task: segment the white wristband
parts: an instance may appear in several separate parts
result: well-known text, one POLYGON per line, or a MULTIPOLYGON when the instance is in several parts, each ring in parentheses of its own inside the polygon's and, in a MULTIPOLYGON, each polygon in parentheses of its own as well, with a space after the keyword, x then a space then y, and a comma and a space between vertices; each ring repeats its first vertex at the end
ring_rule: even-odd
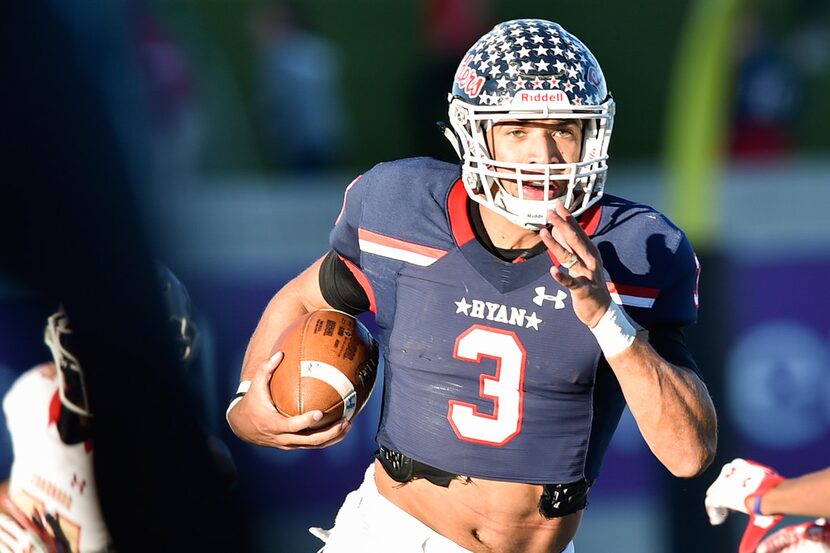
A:
POLYGON ((606 359, 620 353, 629 347, 634 341, 636 337, 637 331, 627 317, 625 313, 618 304, 611 302, 606 312, 595 326, 590 329, 594 335, 606 359))
POLYGON ((236 404, 240 402, 244 396, 249 390, 251 385, 251 380, 244 380, 240 382, 237 390, 230 403, 226 411, 226 419, 230 426, 229 418, 229 414, 236 404))

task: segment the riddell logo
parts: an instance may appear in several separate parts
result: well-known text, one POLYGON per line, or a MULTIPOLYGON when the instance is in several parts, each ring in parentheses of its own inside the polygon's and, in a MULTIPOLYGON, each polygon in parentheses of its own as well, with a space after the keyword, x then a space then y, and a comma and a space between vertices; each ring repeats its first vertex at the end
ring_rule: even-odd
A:
POLYGON ((537 91, 519 90, 514 94, 513 101, 515 103, 535 103, 558 104, 569 104, 568 99, 564 92, 559 90, 543 91, 537 91))

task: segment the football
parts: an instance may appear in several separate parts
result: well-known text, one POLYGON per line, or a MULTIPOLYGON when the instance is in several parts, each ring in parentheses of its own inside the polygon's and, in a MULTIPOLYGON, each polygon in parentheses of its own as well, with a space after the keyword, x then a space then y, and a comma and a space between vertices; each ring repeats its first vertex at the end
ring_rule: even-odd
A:
POLYGON ((342 419, 351 420, 359 413, 369 398, 376 380, 378 360, 378 347, 370 332, 354 316, 335 310, 318 310, 307 314, 292 323, 275 342, 272 353, 283 351, 284 357, 272 376, 270 383, 271 397, 278 411, 287 416, 295 416, 316 409, 321 410, 325 416, 311 428, 325 427, 342 419))

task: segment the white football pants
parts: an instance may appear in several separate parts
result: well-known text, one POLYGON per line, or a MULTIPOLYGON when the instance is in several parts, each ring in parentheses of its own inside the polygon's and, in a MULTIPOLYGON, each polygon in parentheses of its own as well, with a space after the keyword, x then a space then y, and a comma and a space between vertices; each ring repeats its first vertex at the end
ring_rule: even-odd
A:
MULTIPOLYGON (((334 527, 327 531, 320 528, 310 528, 311 533, 325 542, 324 547, 317 553, 387 553, 391 551, 403 553, 469 553, 469 550, 463 548, 451 540, 439 534, 388 500, 379 493, 374 480, 375 466, 373 462, 365 472, 364 480, 359 488, 348 494, 336 517, 334 527)), ((562 553, 575 553, 572 542, 562 553)))

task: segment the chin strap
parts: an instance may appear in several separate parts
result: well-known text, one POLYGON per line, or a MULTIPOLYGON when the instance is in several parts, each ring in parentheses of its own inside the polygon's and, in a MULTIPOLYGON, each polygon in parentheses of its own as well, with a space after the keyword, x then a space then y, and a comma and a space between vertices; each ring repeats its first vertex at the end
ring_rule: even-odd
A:
POLYGON ((501 208, 507 213, 503 214, 509 219, 520 226, 529 230, 537 231, 546 226, 548 222, 546 217, 548 209, 554 209, 554 203, 561 200, 557 199, 546 202, 542 201, 537 202, 539 206, 528 207, 530 201, 520 199, 507 193, 500 186, 494 195, 494 202, 496 206, 501 208))

